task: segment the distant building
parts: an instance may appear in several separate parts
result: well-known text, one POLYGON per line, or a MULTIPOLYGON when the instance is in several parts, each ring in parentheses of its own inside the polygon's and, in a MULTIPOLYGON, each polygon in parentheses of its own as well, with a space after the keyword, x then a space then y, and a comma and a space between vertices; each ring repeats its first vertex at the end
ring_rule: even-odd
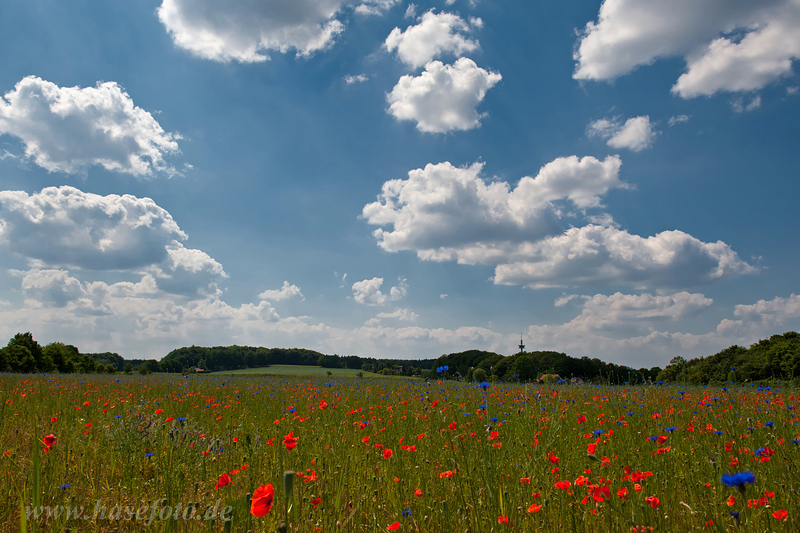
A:
POLYGON ((524 346, 523 340, 521 335, 521 338, 520 343, 518 347, 519 347, 519 351, 520 353, 524 352, 525 344, 524 346))

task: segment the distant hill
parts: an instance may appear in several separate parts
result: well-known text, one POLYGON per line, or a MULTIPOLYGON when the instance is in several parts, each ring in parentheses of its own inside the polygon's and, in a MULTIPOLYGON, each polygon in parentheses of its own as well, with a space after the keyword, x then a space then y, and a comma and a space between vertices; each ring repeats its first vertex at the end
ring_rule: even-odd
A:
POLYGON ((451 377, 459 375, 471 380, 481 380, 493 377, 507 382, 514 381, 536 381, 546 374, 550 380, 555 376, 568 380, 572 378, 595 381, 599 380, 612 383, 638 383, 654 379, 661 371, 660 367, 634 369, 626 366, 607 363, 595 358, 591 359, 587 357, 575 358, 559 352, 547 351, 522 352, 509 356, 505 356, 492 352, 472 350, 444 355, 436 360, 436 368, 442 370, 441 374, 451 377))

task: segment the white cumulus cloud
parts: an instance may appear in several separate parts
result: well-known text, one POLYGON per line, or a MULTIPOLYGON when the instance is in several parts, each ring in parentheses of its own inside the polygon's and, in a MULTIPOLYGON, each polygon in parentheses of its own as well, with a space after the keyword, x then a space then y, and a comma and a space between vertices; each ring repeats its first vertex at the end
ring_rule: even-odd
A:
POLYGON ((590 20, 583 31, 574 55, 577 65, 573 78, 589 80, 610 80, 662 58, 682 56, 686 59, 687 69, 674 85, 671 91, 684 98, 713 94, 719 91, 748 91, 757 90, 791 72, 793 60, 800 57, 800 1, 796 0, 678 0, 667 2, 656 0, 603 0, 596 22, 590 20))
POLYGON ((274 301, 279 301, 296 297, 303 299, 305 299, 299 287, 288 282, 289 281, 284 281, 281 289, 273 290, 266 290, 259 294, 258 297, 263 300, 274 301))
POLYGON ((417 25, 410 26, 403 31, 395 27, 385 41, 384 45, 389 52, 396 51, 401 61, 413 68, 418 68, 443 55, 447 54, 459 57, 480 48, 477 40, 469 39, 463 35, 472 31, 472 27, 480 27, 481 23, 479 18, 469 24, 457 15, 451 13, 443 12, 437 14, 432 11, 425 12, 417 25))
POLYGON ((390 230, 379 228, 374 233, 380 247, 387 251, 413 250, 423 259, 446 260, 456 259, 463 263, 492 262, 492 257, 503 256, 523 243, 535 241, 562 233, 553 202, 567 200, 580 209, 601 206, 600 197, 611 189, 625 186, 619 179, 620 159, 613 155, 602 161, 589 157, 572 156, 557 159, 542 167, 536 177, 523 177, 513 189, 508 183, 497 181, 487 182, 481 175, 484 164, 476 163, 468 167, 458 168, 446 162, 410 171, 406 180, 395 179, 385 182, 377 201, 364 206, 362 215, 371 225, 392 225, 390 230))
POLYGON ((363 74, 356 75, 348 75, 344 77, 346 84, 351 85, 357 83, 362 83, 368 81, 369 77, 363 74))
POLYGON ((103 196, 83 192, 73 187, 47 187, 40 192, 29 195, 23 191, 0 191, 0 245, 32 262, 58 268, 73 268, 90 271, 148 271, 159 290, 188 296, 216 294, 218 283, 227 277, 221 265, 201 250, 186 249, 181 242, 187 238, 167 211, 148 198, 112 195, 103 196))
POLYGON ((535 178, 525 176, 513 189, 507 182, 487 182, 481 177, 482 163, 459 169, 445 162, 411 171, 407 180, 392 180, 385 182, 377 201, 366 205, 361 215, 369 224, 392 227, 376 229, 373 233, 380 247, 389 252, 414 251, 420 259, 438 261, 456 260, 460 263, 495 265, 494 283, 539 288, 625 284, 639 288, 660 287, 691 287, 732 276, 755 272, 754 268, 745 262, 724 242, 705 243, 681 231, 667 231, 648 237, 642 237, 618 228, 610 217, 587 216, 596 223, 564 230, 560 221, 564 213, 559 205, 567 201, 580 210, 601 207, 601 197, 611 189, 626 187, 619 179, 620 158, 611 155, 602 162, 592 157, 571 157, 555 159, 543 167, 535 178))
POLYGON ((405 279, 401 278, 397 286, 391 287, 388 294, 384 294, 380 289, 383 283, 383 278, 376 277, 371 279, 367 279, 354 283, 352 286, 353 295, 356 302, 370 306, 381 306, 393 301, 401 300, 407 294, 407 284, 405 279))
POLYGON ((109 170, 145 177, 161 171, 169 175, 176 173, 175 169, 166 163, 164 157, 178 152, 177 134, 165 132, 151 114, 135 106, 130 96, 115 82, 98 83, 96 87, 63 87, 30 75, 17 83, 14 89, 0 99, 0 134, 7 134, 18 138, 23 142, 25 156, 50 172, 85 173, 90 166, 99 165, 109 170))
POLYGON ((699 286, 721 279, 755 272, 755 268, 745 262, 725 242, 706 243, 679 230, 665 231, 649 237, 641 237, 613 227, 605 227, 591 224, 583 227, 573 227, 560 235, 536 242, 522 244, 508 262, 496 266, 494 283, 506 285, 522 285, 533 288, 585 286, 607 286, 623 284, 641 288, 678 288, 699 286))
POLYGON ((658 133, 654 128, 647 115, 630 118, 622 124, 617 118, 597 120, 591 123, 588 128, 589 136, 598 136, 607 140, 608 145, 617 149, 626 148, 637 152, 651 146, 658 133))
POLYGON ((379 313, 375 316, 380 319, 391 318, 401 321, 415 322, 418 319, 419 315, 411 310, 406 308, 399 308, 392 312, 387 312, 379 313))
POLYGON ((370 0, 358 2, 346 0, 275 0, 256 2, 245 0, 228 0, 224 2, 213 0, 164 0, 157 11, 159 18, 177 46, 199 57, 216 61, 260 62, 269 59, 269 51, 286 53, 294 49, 299 56, 308 56, 330 47, 336 38, 344 29, 344 24, 335 17, 345 9, 354 5, 355 11, 363 15, 372 15, 380 13, 398 3, 398 0, 370 0))
POLYGON ((427 64, 424 71, 419 76, 403 75, 388 96, 389 111, 396 119, 416 121, 418 130, 430 133, 445 133, 457 130, 469 130, 479 127, 481 118, 485 116, 475 109, 482 102, 487 91, 499 82, 502 77, 499 73, 489 72, 479 67, 470 58, 460 58, 452 65, 445 65, 439 61, 433 61, 427 64))

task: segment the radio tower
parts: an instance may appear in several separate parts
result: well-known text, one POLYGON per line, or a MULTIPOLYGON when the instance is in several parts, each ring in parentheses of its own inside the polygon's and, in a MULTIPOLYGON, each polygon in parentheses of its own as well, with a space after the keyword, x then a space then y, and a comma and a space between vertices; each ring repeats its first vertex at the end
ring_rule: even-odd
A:
POLYGON ((521 338, 519 346, 518 345, 520 353, 524 352, 525 345, 523 343, 522 335, 521 333, 521 338))

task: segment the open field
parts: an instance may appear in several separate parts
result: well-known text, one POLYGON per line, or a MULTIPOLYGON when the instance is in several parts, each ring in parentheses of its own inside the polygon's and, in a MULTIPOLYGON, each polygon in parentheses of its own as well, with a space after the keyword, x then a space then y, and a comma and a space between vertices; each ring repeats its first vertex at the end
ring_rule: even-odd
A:
POLYGON ((8 531, 208 531, 273 532, 283 520, 291 532, 363 531, 478 532, 517 531, 797 531, 800 526, 800 447, 796 390, 745 387, 687 388, 673 386, 617 387, 578 385, 475 384, 466 382, 314 376, 305 377, 226 375, 190 376, 0 375, 0 447, 7 481, 0 486, 0 516, 8 531))
MULTIPOLYGON (((326 376, 329 370, 335 376, 347 376, 354 377, 361 371, 356 369, 326 368, 317 366, 299 365, 272 365, 268 367, 252 368, 236 370, 216 372, 215 375, 270 375, 293 376, 326 376)), ((378 376, 370 372, 364 372, 364 376, 378 376)))

